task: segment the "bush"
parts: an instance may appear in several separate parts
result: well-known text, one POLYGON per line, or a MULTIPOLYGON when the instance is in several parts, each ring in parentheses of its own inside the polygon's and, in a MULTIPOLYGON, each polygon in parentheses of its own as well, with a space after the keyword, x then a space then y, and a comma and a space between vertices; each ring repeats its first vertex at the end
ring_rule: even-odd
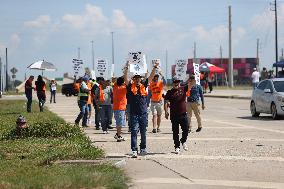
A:
POLYGON ((83 135, 82 134, 79 128, 66 123, 52 122, 38 122, 31 124, 28 128, 20 129, 16 128, 16 127, 7 131, 3 134, 1 138, 6 140, 19 138, 36 137, 42 138, 51 137, 70 137, 79 135, 83 135))

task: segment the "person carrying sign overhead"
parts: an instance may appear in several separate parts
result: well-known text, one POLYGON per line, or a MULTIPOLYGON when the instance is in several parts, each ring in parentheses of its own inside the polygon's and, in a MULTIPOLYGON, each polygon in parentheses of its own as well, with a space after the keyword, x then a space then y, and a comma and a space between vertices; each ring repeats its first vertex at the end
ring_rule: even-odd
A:
POLYGON ((166 85, 166 82, 163 75, 161 71, 160 70, 159 74, 156 74, 150 84, 149 88, 149 92, 151 92, 151 110, 153 117, 152 121, 153 125, 153 129, 152 131, 153 133, 160 132, 160 128, 162 111, 163 101, 162 102, 163 97, 162 97, 164 89, 164 85, 166 85), (159 81, 159 76, 160 74, 162 78, 163 79, 159 81))
POLYGON ((128 80, 128 72, 129 62, 127 62, 127 65, 125 69, 124 76, 125 82, 127 85, 127 89, 128 97, 130 108, 130 118, 131 124, 130 122, 131 136, 131 142, 132 158, 137 158, 137 154, 138 149, 137 144, 137 135, 140 130, 141 137, 140 150, 140 155, 145 155, 147 154, 146 147, 146 134, 148 123, 147 100, 147 94, 146 89, 150 80, 151 82, 155 74, 157 67, 157 65, 154 66, 152 71, 149 77, 142 81, 140 73, 134 73, 133 80, 132 84, 128 80))

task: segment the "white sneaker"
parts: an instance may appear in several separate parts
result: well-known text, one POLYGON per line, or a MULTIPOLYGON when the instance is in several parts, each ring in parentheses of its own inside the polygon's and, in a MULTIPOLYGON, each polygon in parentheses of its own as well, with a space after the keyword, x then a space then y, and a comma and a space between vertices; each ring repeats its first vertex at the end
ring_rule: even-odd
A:
POLYGON ((140 151, 140 155, 143 156, 147 155, 147 150, 145 149, 141 149, 140 151))
POLYGON ((180 152, 180 148, 175 148, 175 154, 179 154, 180 152))
POLYGON ((186 143, 184 143, 182 144, 184 151, 188 151, 188 147, 187 147, 186 143))
POLYGON ((137 158, 137 151, 132 151, 132 157, 130 158, 137 158))
POLYGON ((103 131, 103 134, 108 134, 108 131, 103 131))
POLYGON ((90 125, 91 125, 91 120, 89 119, 87 119, 87 124, 90 125))

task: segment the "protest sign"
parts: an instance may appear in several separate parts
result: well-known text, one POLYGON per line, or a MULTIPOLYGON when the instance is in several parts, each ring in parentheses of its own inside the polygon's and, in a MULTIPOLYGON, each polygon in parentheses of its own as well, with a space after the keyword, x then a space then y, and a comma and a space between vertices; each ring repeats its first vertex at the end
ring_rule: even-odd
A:
POLYGON ((186 70, 187 72, 187 60, 185 59, 178 59, 180 60, 176 60, 175 72, 177 77, 181 80, 186 81, 187 77, 186 70))
POLYGON ((74 76, 77 76, 79 72, 80 68, 82 68, 83 62, 82 60, 78 59, 73 59, 72 62, 73 64, 74 76))
POLYGON ((128 56, 129 66, 129 72, 134 75, 143 75, 148 72, 147 71, 146 55, 141 52, 129 52, 129 58, 128 56))
POLYGON ((200 75, 199 64, 193 63, 194 72, 196 84, 200 85, 200 75))
POLYGON ((156 73, 154 74, 159 74, 159 73, 161 70, 161 63, 160 59, 153 59, 152 62, 152 67, 157 66, 158 68, 157 70, 156 68, 156 73))
POLYGON ((112 64, 107 62, 107 60, 105 59, 97 59, 96 69, 95 71, 95 75, 98 77, 102 77, 107 80, 111 79, 113 71, 112 68, 112 64))

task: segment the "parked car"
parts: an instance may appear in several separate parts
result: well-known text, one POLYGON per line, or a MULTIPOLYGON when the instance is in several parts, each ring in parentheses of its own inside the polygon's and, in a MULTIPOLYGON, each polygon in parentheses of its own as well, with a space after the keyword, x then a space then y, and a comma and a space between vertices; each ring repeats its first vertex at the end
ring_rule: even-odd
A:
POLYGON ((63 84, 62 87, 61 91, 63 95, 69 96, 73 96, 71 95, 77 96, 78 94, 78 89, 77 91, 74 87, 74 84, 73 83, 69 83, 67 84, 63 84))
POLYGON ((275 78, 273 79, 267 79, 260 82, 257 87, 253 92, 250 104, 251 115, 254 117, 258 117, 261 113, 272 114, 273 119, 278 119, 280 115, 281 116, 284 116, 284 78, 275 78))

